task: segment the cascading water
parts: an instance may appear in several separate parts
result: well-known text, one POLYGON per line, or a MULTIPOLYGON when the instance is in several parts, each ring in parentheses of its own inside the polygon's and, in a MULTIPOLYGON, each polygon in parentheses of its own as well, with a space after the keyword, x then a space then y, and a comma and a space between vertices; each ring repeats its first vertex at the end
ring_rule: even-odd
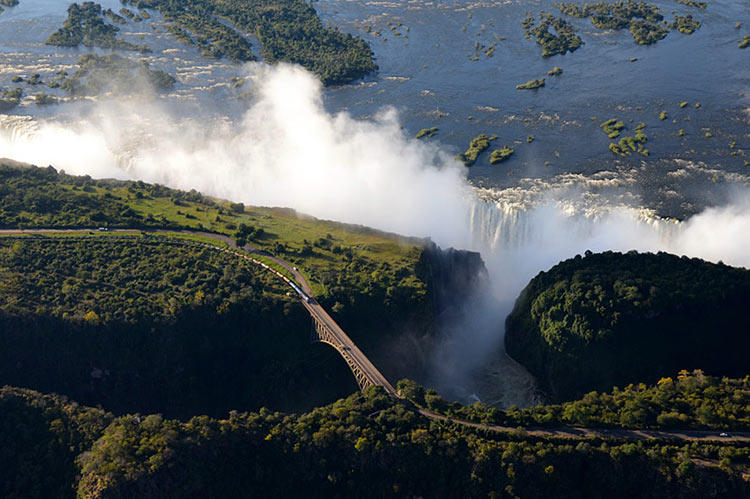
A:
POLYGON ((519 202, 517 188, 509 199, 503 196, 503 192, 477 189, 477 198, 469 210, 468 221, 476 250, 481 253, 491 276, 491 297, 473 298, 465 305, 467 312, 461 322, 447 326, 447 336, 435 355, 432 383, 449 396, 465 403, 478 399, 499 407, 532 405, 540 401, 533 378, 519 365, 505 354, 502 344, 504 321, 519 293, 533 276, 561 261, 587 251, 620 250, 658 251, 675 248, 683 228, 683 223, 660 218, 648 209, 607 202, 603 196, 582 196, 580 190, 559 189, 549 191, 534 201, 519 202), (480 366, 472 371, 462 370, 456 366, 470 358, 480 366), (477 321, 476 317, 493 318, 489 321, 477 321))
MULTIPOLYGON (((503 323, 517 295, 533 276, 562 260, 587 251, 668 251, 736 265, 750 265, 750 218, 746 190, 725 208, 709 210, 679 224, 656 216, 653 211, 642 207, 638 169, 605 171, 587 175, 567 173, 541 178, 519 178, 511 188, 491 189, 471 186, 466 179, 466 169, 452 161, 450 154, 437 145, 409 139, 401 129, 397 115, 392 109, 373 119, 358 120, 345 113, 329 114, 322 105, 320 83, 300 69, 282 65, 272 68, 250 68, 255 98, 241 121, 203 120, 174 116, 156 104, 100 103, 80 120, 61 113, 48 121, 16 116, 0 118, 0 157, 53 166, 73 174, 143 180, 253 204, 291 207, 314 216, 370 226, 407 235, 430 236, 442 247, 452 246, 480 251, 490 274, 490 289, 478 296, 456 298, 466 301, 464 319, 448 326, 443 345, 435 349, 432 383, 443 391, 467 402, 475 396, 497 405, 528 405, 536 400, 532 381, 517 365, 502 356, 503 323)), ((701 178, 707 172, 682 167, 668 175, 701 178)), ((740 189, 748 177, 724 175, 740 189)))
POLYGON ((12 142, 16 142, 32 135, 38 128, 37 123, 32 117, 0 114, 0 132, 8 136, 9 140, 12 142))

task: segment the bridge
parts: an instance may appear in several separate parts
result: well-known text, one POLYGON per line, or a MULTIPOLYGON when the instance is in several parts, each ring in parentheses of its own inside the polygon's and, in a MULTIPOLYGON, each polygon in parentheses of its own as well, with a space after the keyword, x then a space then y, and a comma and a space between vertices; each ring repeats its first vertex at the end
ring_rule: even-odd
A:
MULTIPOLYGON (((371 386, 382 386, 391 397, 399 398, 397 392, 384 376, 317 301, 312 296, 312 289, 304 276, 294 267, 283 260, 253 248, 248 245, 240 252, 233 239, 227 236, 208 232, 184 230, 177 231, 138 229, 113 229, 105 236, 111 239, 138 239, 137 233, 148 233, 166 236, 162 238, 163 242, 188 246, 197 246, 230 254, 255 264, 274 274, 292 288, 312 318, 313 326, 312 342, 326 343, 336 349, 346 362, 353 374, 359 387, 363 391, 371 386), (171 238, 167 236, 177 233, 197 235, 225 243, 227 248, 199 241, 171 238), (291 280, 287 275, 268 263, 284 269, 295 278, 291 280)), ((18 230, 0 230, 0 234, 10 238, 28 235, 52 235, 56 233, 73 233, 93 230, 86 228, 79 229, 40 229, 18 230)), ((89 236, 68 236, 67 240, 91 238, 89 236)))
MULTIPOLYGON (((249 255, 229 249, 222 250, 261 266, 279 277, 297 293, 301 303, 312 317, 313 323, 311 342, 321 342, 334 347, 346 362, 352 372, 359 387, 363 391, 371 386, 380 386, 384 388, 387 394, 395 398, 400 398, 394 388, 385 377, 356 345, 319 303, 312 296, 311 287, 305 278, 297 269, 281 259, 265 254, 265 258, 284 268, 294 276, 294 280, 289 279, 286 275, 249 255)), ((234 247, 234 242, 221 236, 217 236, 234 247)), ((203 235, 217 237, 204 232, 203 235)))
POLYGON ((390 396, 398 398, 397 392, 384 376, 373 364, 321 306, 313 299, 309 298, 301 300, 313 320, 313 331, 311 337, 312 342, 318 342, 325 343, 335 348, 344 359, 353 373, 359 387, 362 391, 371 386, 382 386, 390 396))
MULTIPOLYGON (((415 405, 399 396, 393 387, 322 307, 314 300, 309 284, 296 268, 284 261, 252 248, 243 248, 245 252, 239 252, 231 238, 222 235, 190 230, 177 231, 129 229, 114 229, 110 232, 120 233, 107 236, 119 239, 138 239, 141 232, 162 234, 163 240, 173 244, 199 246, 237 256, 262 267, 280 278, 296 292, 301 302, 313 319, 312 341, 329 344, 335 348, 348 364, 361 391, 373 386, 382 386, 387 394, 428 419, 488 431, 509 433, 518 432, 518 428, 475 422, 447 416, 415 405), (228 249, 202 242, 167 237, 177 232, 204 236, 227 244, 228 249), (269 261, 284 268, 293 276, 294 280, 265 262, 269 261), (255 258, 252 254, 261 255, 265 261, 255 258)), ((750 432, 732 432, 731 436, 724 433, 718 436, 716 430, 674 430, 670 431, 621 428, 560 427, 556 428, 527 428, 528 434, 542 437, 583 438, 611 438, 623 440, 642 440, 646 439, 690 441, 750 442, 750 432)), ((0 234, 10 239, 21 238, 25 235, 39 235, 88 231, 92 229, 33 229, 27 230, 3 229, 0 234)), ((72 236, 65 240, 90 239, 90 236, 72 236)))

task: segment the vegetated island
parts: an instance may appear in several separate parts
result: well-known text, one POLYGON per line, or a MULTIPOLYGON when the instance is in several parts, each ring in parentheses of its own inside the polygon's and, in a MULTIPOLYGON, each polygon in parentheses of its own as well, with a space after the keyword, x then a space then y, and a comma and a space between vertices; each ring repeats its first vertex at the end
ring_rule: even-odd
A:
POLYGON ((491 141, 497 138, 497 136, 489 137, 485 134, 480 134, 480 135, 471 140, 469 147, 466 152, 457 154, 456 158, 464 163, 465 166, 472 166, 476 161, 479 155, 487 149, 489 148, 491 141))
MULTIPOLYGON (((589 17, 591 21, 597 28, 618 30, 628 28, 636 43, 643 45, 653 44, 666 37, 670 31, 658 23, 662 23, 664 18, 657 6, 640 1, 629 0, 612 3, 604 2, 587 3, 582 6, 567 2, 555 2, 555 6, 565 14, 579 18, 589 17)), ((681 16, 677 15, 674 21, 668 26, 685 34, 690 34, 700 27, 700 23, 693 20, 691 15, 681 16)))
POLYGON ((534 38, 537 44, 542 47, 542 56, 547 57, 577 50, 583 43, 581 38, 575 32, 575 30, 570 23, 560 18, 555 17, 548 13, 540 13, 538 19, 539 23, 537 26, 534 16, 530 13, 522 22, 522 26, 524 30, 526 38, 534 38), (556 34, 550 32, 550 27, 554 28, 556 34))
POLYGON ((743 39, 739 44, 738 46, 740 49, 744 49, 750 47, 750 34, 746 34, 743 39))
POLYGON ((479 61, 481 55, 484 54, 486 58, 492 58, 494 55, 497 42, 496 41, 487 46, 475 40, 474 48, 474 52, 467 55, 471 61, 479 61))
POLYGON ((490 164, 496 164, 502 162, 506 160, 512 156, 514 152, 514 149, 506 145, 499 149, 492 151, 490 158, 490 164))
MULTIPOLYGON (((648 140, 648 136, 642 131, 646 127, 646 123, 640 123, 635 129, 635 134, 631 137, 623 137, 616 143, 610 143, 609 147, 610 151, 617 155, 624 157, 630 156, 633 151, 647 157, 650 155, 649 150, 644 147, 648 140)), ((622 122, 617 122, 616 124, 606 128, 603 126, 606 134, 608 129, 613 131, 608 134, 611 139, 619 136, 621 129, 618 125, 622 122)))
POLYGON ((563 74, 563 69, 557 66, 554 66, 554 68, 546 73, 550 76, 557 76, 563 74))
POLYGON ((253 60, 249 48, 240 43, 236 30, 243 30, 256 36, 261 41, 261 55, 267 63, 288 62, 299 64, 318 75, 326 85, 348 83, 377 70, 374 55, 368 43, 361 38, 342 33, 337 28, 324 26, 311 4, 302 0, 238 0, 230 2, 223 0, 128 0, 127 3, 142 9, 157 9, 171 25, 169 29, 181 41, 195 45, 207 54, 217 56, 224 54, 238 60, 253 60), (228 28, 223 22, 230 22, 234 28, 228 28))
POLYGON ((152 52, 147 46, 134 44, 117 38, 117 34, 120 30, 118 27, 105 23, 103 18, 104 14, 101 5, 93 2, 85 2, 80 5, 75 2, 68 7, 68 18, 64 21, 63 26, 46 40, 45 44, 67 47, 76 47, 82 44, 88 47, 97 47, 107 49, 114 49, 145 52, 152 52))
POLYGON ((656 24, 654 24, 641 20, 632 20, 629 25, 629 29, 636 43, 643 45, 649 45, 657 42, 667 36, 668 30, 656 24))
POLYGON ((242 62, 258 60, 253 53, 250 41, 232 25, 220 19, 217 15, 213 6, 210 2, 169 1, 163 2, 149 1, 145 2, 126 2, 139 7, 142 12, 147 12, 145 8, 157 9, 168 23, 167 30, 181 42, 196 46, 204 57, 215 59, 226 57, 235 62, 242 62))
POLYGON ((41 92, 34 95, 34 101, 36 105, 43 106, 47 105, 56 104, 60 101, 58 98, 52 95, 47 94, 43 92, 41 92))
POLYGON ((654 383, 682 369, 702 369, 711 375, 737 377, 748 375, 748 359, 746 353, 750 347, 750 335, 746 334, 746 305, 750 299, 750 271, 664 253, 650 254, 605 252, 567 260, 536 276, 522 292, 507 320, 505 342, 508 353, 535 375, 543 388, 555 401, 571 399, 593 390, 601 391, 638 382, 654 383))
POLYGON ((8 89, 0 89, 0 112, 5 112, 11 110, 19 104, 21 99, 23 95, 23 90, 18 87, 10 90, 8 89))
POLYGON ((523 84, 517 84, 516 89, 522 90, 537 89, 545 86, 545 79, 544 78, 538 79, 531 80, 523 84))
POLYGON ((3 6, 8 7, 13 7, 19 4, 19 0, 0 0, 0 13, 1 13, 5 10, 3 6))
POLYGON ((426 137, 432 137, 438 133, 439 129, 438 127, 430 127, 432 128, 422 129, 418 131, 415 137, 416 139, 420 139, 426 137))
POLYGON ((688 15, 684 16, 676 15, 674 21, 668 25, 670 28, 675 29, 684 34, 692 34, 693 32, 701 27, 701 23, 697 21, 693 20, 692 16, 688 15))
POLYGON ((622 121, 618 121, 615 117, 600 124, 600 126, 604 132, 611 139, 619 137, 622 130, 626 128, 626 125, 622 121))
POLYGON ((114 54, 100 56, 93 54, 84 54, 77 63, 78 68, 71 76, 67 77, 62 73, 58 79, 58 86, 67 91, 74 96, 97 95, 107 92, 112 92, 120 95, 137 93, 152 89, 159 92, 168 91, 172 89, 176 81, 174 77, 161 70, 151 70, 147 61, 136 61, 114 54))
POLYGON ((695 7, 702 9, 706 9, 708 5, 706 2, 704 2, 693 0, 676 0, 676 2, 685 5, 695 7))

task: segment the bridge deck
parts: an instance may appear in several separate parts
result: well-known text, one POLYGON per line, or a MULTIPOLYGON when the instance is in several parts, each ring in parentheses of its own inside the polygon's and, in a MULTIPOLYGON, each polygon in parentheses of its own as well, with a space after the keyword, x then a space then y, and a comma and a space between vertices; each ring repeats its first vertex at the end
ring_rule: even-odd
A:
POLYGON ((346 334, 341 328, 319 304, 302 299, 301 301, 312 317, 314 321, 318 341, 324 342, 336 348, 348 364, 362 390, 373 385, 382 386, 390 396, 397 397, 397 392, 382 373, 377 369, 367 357, 346 334))

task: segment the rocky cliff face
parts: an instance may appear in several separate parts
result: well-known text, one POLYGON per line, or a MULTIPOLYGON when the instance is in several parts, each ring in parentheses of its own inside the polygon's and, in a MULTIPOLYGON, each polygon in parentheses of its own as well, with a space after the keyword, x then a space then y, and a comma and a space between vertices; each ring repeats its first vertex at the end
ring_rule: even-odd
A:
POLYGON ((442 249, 433 243, 430 243, 423 254, 420 264, 424 265, 423 270, 430 284, 433 309, 436 317, 451 314, 467 300, 480 294, 486 292, 489 282, 488 272, 479 253, 465 250, 459 250, 452 248, 442 249))
MULTIPOLYGON (((379 330, 379 334, 369 335, 376 340, 366 346, 368 353, 381 371, 394 383, 399 379, 408 378, 426 383, 430 366, 434 361, 435 352, 445 335, 444 330, 460 321, 463 307, 481 297, 488 287, 488 272, 479 253, 451 248, 443 249, 431 242, 427 242, 416 269, 416 275, 429 286, 427 298, 419 309, 391 321, 379 330)), ((373 327, 382 320, 375 318, 368 326, 373 327)))

